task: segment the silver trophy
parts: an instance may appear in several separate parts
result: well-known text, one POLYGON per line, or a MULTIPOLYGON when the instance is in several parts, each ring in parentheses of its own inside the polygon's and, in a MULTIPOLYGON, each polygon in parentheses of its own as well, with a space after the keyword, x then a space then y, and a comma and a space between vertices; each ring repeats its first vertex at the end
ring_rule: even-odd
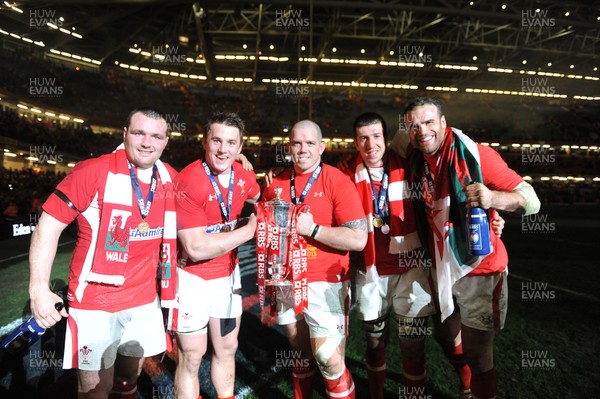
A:
POLYGON ((275 187, 276 198, 266 203, 265 212, 265 218, 271 232, 267 246, 267 278, 264 284, 272 286, 290 286, 293 284, 287 278, 289 273, 288 256, 289 238, 290 240, 292 217, 295 209, 295 205, 280 198, 282 187, 275 187))

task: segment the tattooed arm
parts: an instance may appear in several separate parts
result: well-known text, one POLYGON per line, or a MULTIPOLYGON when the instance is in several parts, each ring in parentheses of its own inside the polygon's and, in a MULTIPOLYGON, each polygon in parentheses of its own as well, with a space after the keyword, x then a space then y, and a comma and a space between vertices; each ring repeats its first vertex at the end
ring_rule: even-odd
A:
MULTIPOLYGON (((331 227, 319 226, 318 231, 314 239, 326 245, 339 250, 348 251, 360 251, 364 249, 367 241, 367 222, 365 217, 347 222, 340 226, 331 227)), ((306 237, 310 237, 314 230, 314 223, 312 214, 310 212, 302 213, 298 216, 297 229, 298 233, 306 237)))
POLYGON ((317 241, 321 242, 335 249, 350 251, 362 251, 366 245, 367 239, 367 223, 366 218, 362 218, 345 223, 341 226, 333 227, 328 227, 320 226, 317 241))

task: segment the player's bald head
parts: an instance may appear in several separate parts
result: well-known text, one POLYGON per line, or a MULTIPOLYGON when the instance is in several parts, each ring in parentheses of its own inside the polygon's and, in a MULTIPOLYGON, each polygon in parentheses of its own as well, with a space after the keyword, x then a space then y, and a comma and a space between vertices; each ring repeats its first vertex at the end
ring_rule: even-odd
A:
POLYGON ((297 122, 292 128, 290 134, 290 138, 292 137, 294 130, 312 130, 316 132, 318 141, 322 141, 322 133, 320 128, 315 122, 308 120, 304 120, 297 122))

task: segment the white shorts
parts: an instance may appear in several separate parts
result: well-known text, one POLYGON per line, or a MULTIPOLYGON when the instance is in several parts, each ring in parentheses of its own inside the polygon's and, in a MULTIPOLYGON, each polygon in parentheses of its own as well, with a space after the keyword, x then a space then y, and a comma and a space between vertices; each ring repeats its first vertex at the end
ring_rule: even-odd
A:
POLYGON ((227 319, 241 316, 242 312, 241 281, 239 267, 237 265, 233 272, 230 276, 211 280, 207 280, 187 272, 182 267, 178 271, 178 286, 179 308, 171 311, 169 317, 177 317, 177 333, 207 333, 207 327, 209 318, 227 319))
POLYGON ((436 313, 432 300, 429 282, 430 269, 421 267, 411 268, 405 273, 398 275, 387 275, 379 276, 375 267, 370 267, 366 273, 359 270, 355 275, 356 287, 356 307, 359 320, 366 321, 373 321, 387 318, 393 310, 397 318, 403 318, 426 317, 436 313))
POLYGON ((343 337, 347 336, 348 315, 350 306, 350 281, 336 283, 324 282, 308 282, 308 307, 304 309, 303 313, 296 315, 293 303, 293 294, 290 289, 284 289, 278 288, 277 297, 277 304, 276 309, 277 311, 276 322, 281 325, 290 324, 304 318, 309 328, 311 338, 324 337, 343 337))
POLYGON ((67 323, 63 367, 65 369, 77 368, 81 370, 95 371, 112 367, 118 354, 125 356, 138 357, 148 357, 166 351, 166 339, 162 313, 158 298, 154 302, 144 305, 112 313, 98 310, 91 310, 70 308, 67 323))
POLYGON ((482 276, 465 276, 455 282, 452 291, 455 303, 459 307, 461 319, 461 323, 469 327, 480 330, 489 331, 498 330, 504 327, 507 311, 508 294, 507 289, 507 280, 508 268, 504 272, 482 276))

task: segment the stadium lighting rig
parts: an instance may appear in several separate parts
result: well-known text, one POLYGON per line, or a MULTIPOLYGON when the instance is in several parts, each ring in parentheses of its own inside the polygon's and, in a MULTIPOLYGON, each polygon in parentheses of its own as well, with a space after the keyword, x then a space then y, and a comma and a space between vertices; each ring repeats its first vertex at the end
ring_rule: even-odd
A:
POLYGON ((552 93, 524 92, 526 91, 505 90, 501 90, 482 88, 466 88, 464 91, 468 93, 481 94, 506 95, 532 97, 558 98, 564 99, 569 97, 565 94, 552 93))
POLYGON ((142 67, 119 62, 120 61, 115 61, 115 65, 125 69, 129 69, 137 72, 155 74, 193 80, 207 80, 207 77, 203 75, 192 74, 182 73, 162 69, 154 68, 142 67))
POLYGON ((21 40, 27 43, 36 45, 40 47, 45 47, 45 45, 43 41, 35 41, 26 37, 10 32, 7 31, 1 28, 0 29, 0 34, 2 34, 13 38, 19 40, 21 40))
POLYGON ((509 68, 503 68, 487 67, 488 72, 496 73, 515 74, 534 76, 541 76, 558 78, 577 79, 582 79, 586 80, 599 81, 600 79, 599 77, 575 74, 568 74, 553 72, 538 71, 528 70, 517 70, 509 68))
MULTIPOLYGON (((160 54, 155 54, 155 53, 143 50, 142 49, 137 47, 137 45, 134 45, 134 47, 129 47, 128 51, 134 54, 138 54, 141 55, 146 58, 155 57, 158 59, 164 58, 164 56, 160 54)), ((200 54, 196 58, 188 57, 186 57, 186 61, 190 63, 205 64, 205 61, 200 54)))
MULTIPOLYGON (((389 67, 424 68, 427 64, 416 62, 401 62, 384 60, 354 59, 333 58, 299 57, 298 61, 302 63, 311 63, 382 66, 389 67)), ((521 96, 528 97, 556 98, 565 99, 569 95, 558 93, 544 93, 486 88, 469 87, 462 90, 456 87, 448 86, 426 86, 424 90, 431 91, 453 92, 462 91, 468 93, 521 96)), ((351 82, 310 80, 300 84, 315 86, 352 87, 376 89, 391 89, 418 90, 420 86, 394 83, 368 82, 351 82)), ((523 76, 534 76, 594 81, 600 81, 598 77, 586 75, 496 67, 488 66, 487 72, 494 73, 517 74, 523 76)), ((206 76, 199 74, 193 74, 141 66, 115 61, 115 65, 135 71, 193 80, 208 80, 206 76)), ((76 63, 87 63, 96 67, 102 64, 101 61, 84 56, 54 49, 50 49, 48 54, 64 61, 76 63)), ((216 54, 214 59, 224 62, 255 61, 256 55, 232 54, 216 54)), ((460 71, 477 71, 479 67, 471 65, 435 64, 431 66, 438 69, 460 71)), ((43 41, 35 41, 0 28, 0 33, 9 37, 42 47, 46 46, 43 41)), ((253 78, 234 76, 218 76, 214 78, 218 82, 227 82, 250 83, 254 82, 253 78)), ((289 57, 283 57, 259 55, 259 60, 265 62, 290 62, 289 57)), ((147 57, 159 57, 160 55, 145 51, 136 46, 129 48, 129 52, 147 57)), ((572 95, 573 99, 577 100, 596 101, 600 100, 600 96, 572 95)), ((185 58, 186 62, 194 64, 203 64, 207 62, 200 56, 185 58)), ((272 78, 263 78, 262 83, 272 84, 289 83, 282 79, 272 78)), ((4 2, 5 7, 10 3, 4 2)), ((74 33, 67 30, 70 35, 74 33)))
POLYGON ((83 39, 83 36, 79 34, 74 31, 75 28, 73 26, 73 31, 68 30, 53 23, 47 21, 46 25, 51 29, 60 31, 62 33, 73 36, 74 37, 79 39, 83 39))
POLYGON ((101 61, 89 58, 89 57, 82 56, 77 54, 73 54, 68 52, 61 51, 54 49, 50 49, 49 52, 57 56, 61 56, 66 57, 71 59, 69 59, 64 60, 66 61, 78 63, 83 62, 94 65, 95 66, 101 65, 101 61))
POLYGON ((29 106, 21 103, 17 103, 16 106, 24 111, 28 111, 33 113, 39 115, 43 114, 52 118, 57 119, 57 118, 65 121, 71 121, 82 124, 85 122, 83 119, 71 116, 66 114, 58 113, 58 118, 57 113, 52 110, 44 110, 37 107, 29 106))
POLYGON ((16 3, 12 3, 7 1, 3 1, 2 6, 1 4, 0 9, 5 9, 9 10, 22 14, 24 13, 24 11, 16 6, 16 3))

